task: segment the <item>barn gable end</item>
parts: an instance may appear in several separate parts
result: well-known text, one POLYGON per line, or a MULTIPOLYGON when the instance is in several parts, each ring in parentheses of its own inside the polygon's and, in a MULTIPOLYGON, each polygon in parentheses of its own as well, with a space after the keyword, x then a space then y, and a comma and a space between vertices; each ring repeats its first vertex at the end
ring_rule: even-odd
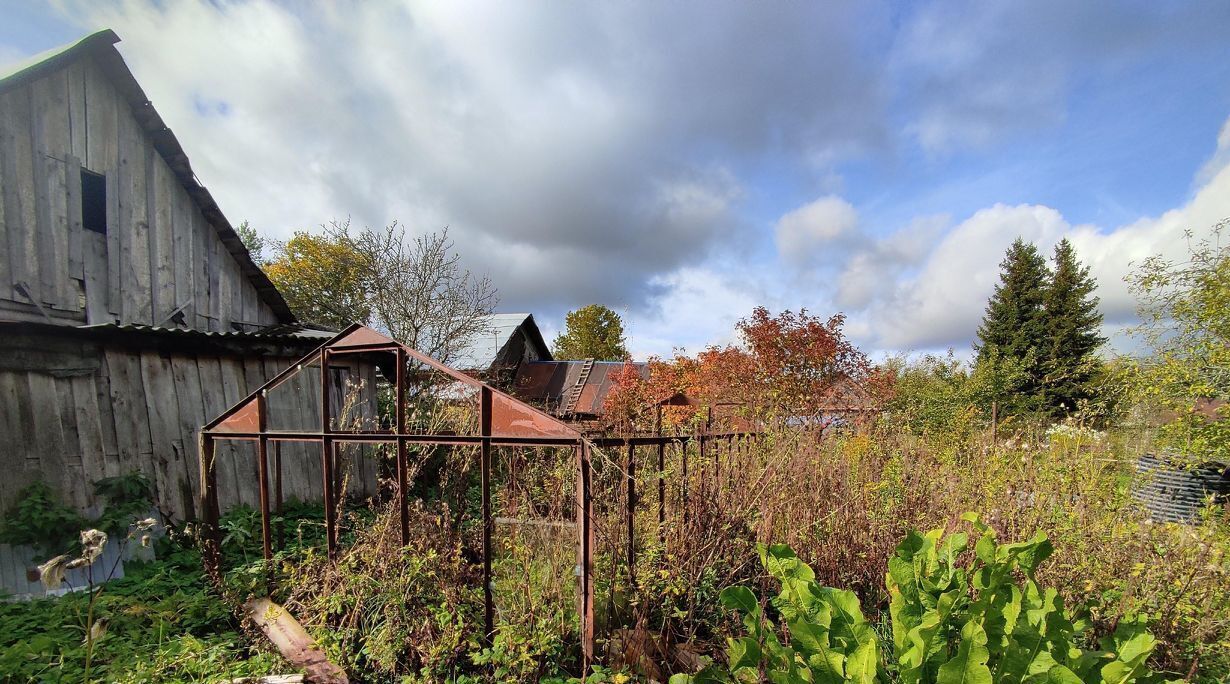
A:
POLYGON ((197 182, 181 146, 150 104, 113 44, 119 40, 111 31, 98 32, 69 47, 41 56, 32 64, 0 78, 0 240, 6 256, 0 259, 0 320, 48 322, 69 325, 119 323, 188 328, 214 332, 245 331, 295 320, 282 297, 255 263, 206 189, 197 182))

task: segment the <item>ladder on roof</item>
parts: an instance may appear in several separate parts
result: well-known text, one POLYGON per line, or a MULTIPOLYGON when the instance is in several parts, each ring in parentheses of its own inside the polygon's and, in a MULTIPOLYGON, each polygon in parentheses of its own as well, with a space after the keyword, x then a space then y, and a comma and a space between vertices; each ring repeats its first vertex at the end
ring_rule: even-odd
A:
POLYGON ((570 388, 561 411, 561 416, 567 416, 573 414, 583 389, 592 371, 595 361, 593 358, 585 359, 581 370, 574 385, 570 388))

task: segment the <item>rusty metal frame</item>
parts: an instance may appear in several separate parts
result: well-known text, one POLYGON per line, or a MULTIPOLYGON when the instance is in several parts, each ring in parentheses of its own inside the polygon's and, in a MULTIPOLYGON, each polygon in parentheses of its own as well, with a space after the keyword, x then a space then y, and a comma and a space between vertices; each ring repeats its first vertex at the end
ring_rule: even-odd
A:
POLYGON ((204 562, 213 577, 220 569, 219 507, 215 444, 219 439, 256 442, 263 553, 266 560, 272 559, 269 445, 274 445, 273 474, 277 511, 282 507, 280 442, 320 443, 328 557, 337 558, 337 507, 345 492, 337 492, 334 471, 338 443, 377 443, 396 445, 397 500, 402 544, 409 543, 408 444, 478 446, 480 458, 485 636, 490 639, 494 632, 494 604, 491 561, 494 524, 491 508, 491 447, 571 447, 576 451, 576 517, 579 590, 577 605, 585 667, 594 656, 594 575, 595 527, 593 517, 593 449, 608 447, 626 449, 626 485, 627 569, 629 580, 635 582, 635 513, 639 500, 635 479, 637 446, 657 447, 657 516, 660 540, 665 541, 666 504, 665 457, 667 445, 679 444, 682 463, 683 491, 680 505, 685 523, 688 519, 687 444, 698 440, 703 465, 707 442, 755 439, 755 432, 710 433, 708 427, 694 435, 662 435, 660 410, 652 435, 592 436, 517 399, 362 325, 352 325, 278 374, 204 426, 200 434, 200 481, 199 504, 205 542, 204 562), (331 423, 329 359, 353 353, 391 353, 396 357, 394 427, 386 430, 335 430, 331 423), (408 433, 406 423, 406 364, 412 360, 478 392, 478 435, 408 433), (315 363, 320 363, 320 425, 318 430, 268 430, 268 391, 315 363))

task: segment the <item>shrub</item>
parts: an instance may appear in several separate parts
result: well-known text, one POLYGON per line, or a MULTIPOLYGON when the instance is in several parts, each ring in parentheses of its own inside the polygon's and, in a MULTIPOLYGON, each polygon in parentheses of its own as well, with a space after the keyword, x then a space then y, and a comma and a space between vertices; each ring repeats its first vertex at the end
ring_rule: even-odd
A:
POLYGON ((61 502, 51 487, 42 482, 35 482, 20 491, 16 502, 0 522, 0 542, 33 546, 46 556, 61 553, 72 547, 79 531, 91 526, 113 535, 123 534, 134 520, 144 516, 152 507, 150 483, 142 474, 134 473, 102 479, 94 482, 94 491, 105 506, 98 519, 89 520, 61 502))
POLYGON ((65 551, 76 537, 79 531, 88 524, 84 518, 58 500, 48 485, 40 481, 20 490, 16 504, 6 513, 0 527, 0 541, 5 543, 34 546, 45 555, 53 555, 65 551))
POLYGON ((767 612, 751 590, 738 585, 722 591, 722 603, 741 615, 748 635, 728 639, 726 668, 710 667, 694 676, 675 675, 672 684, 696 681, 851 682, 868 683, 891 679, 904 683, 1032 682, 1054 684, 1089 682, 1125 684, 1163 681, 1144 664, 1157 644, 1140 618, 1124 619, 1098 649, 1084 649, 1088 623, 1072 619, 1056 589, 1039 586, 1034 571, 1053 552, 1049 540, 1041 532, 1026 542, 998 545, 994 532, 973 514, 965 516, 979 535, 971 562, 957 562, 967 549, 968 536, 936 529, 923 535, 911 531, 889 562, 886 582, 891 599, 892 659, 886 656, 874 627, 866 620, 854 593, 818 585, 814 571, 786 545, 760 546, 762 567, 781 585, 767 612))

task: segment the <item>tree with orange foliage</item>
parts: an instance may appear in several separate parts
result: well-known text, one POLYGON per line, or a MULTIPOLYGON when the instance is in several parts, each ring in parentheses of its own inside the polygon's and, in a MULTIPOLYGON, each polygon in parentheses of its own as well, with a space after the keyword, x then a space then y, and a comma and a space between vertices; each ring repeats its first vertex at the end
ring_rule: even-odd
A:
POLYGON ((736 326, 755 361, 755 373, 744 381, 753 385, 759 410, 777 417, 818 418, 829 407, 831 395, 837 383, 849 381, 860 385, 871 376, 873 368, 866 356, 843 335, 844 314, 837 313, 826 320, 808 314, 805 308, 796 313, 787 310, 776 316, 771 316, 765 307, 756 307, 751 317, 740 320, 736 326))
POLYGON ((880 403, 892 389, 892 372, 874 368, 865 355, 843 335, 844 316, 838 314, 825 320, 810 315, 804 310, 771 315, 765 307, 757 307, 751 316, 736 323, 745 347, 712 346, 693 357, 678 355, 669 361, 650 360, 648 377, 635 369, 618 375, 607 403, 610 424, 649 430, 649 417, 657 414, 649 409, 680 393, 692 400, 688 406, 664 406, 663 422, 666 427, 682 426, 714 415, 758 420, 795 419, 805 424, 815 424, 833 405, 841 383, 852 383, 861 402, 880 403))

